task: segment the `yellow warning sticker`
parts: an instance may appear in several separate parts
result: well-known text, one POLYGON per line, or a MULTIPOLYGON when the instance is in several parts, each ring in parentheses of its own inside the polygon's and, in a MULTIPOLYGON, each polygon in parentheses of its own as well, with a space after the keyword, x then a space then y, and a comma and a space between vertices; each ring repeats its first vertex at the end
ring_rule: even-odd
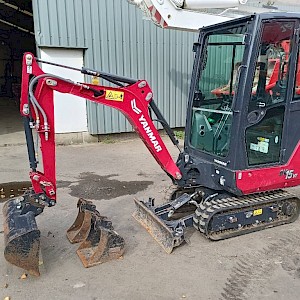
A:
POLYGON ((124 92, 115 91, 111 90, 106 90, 105 99, 108 100, 114 101, 118 101, 122 102, 124 99, 124 92))
POLYGON ((258 209, 253 211, 253 216, 257 216, 262 214, 263 212, 263 210, 262 209, 258 209))

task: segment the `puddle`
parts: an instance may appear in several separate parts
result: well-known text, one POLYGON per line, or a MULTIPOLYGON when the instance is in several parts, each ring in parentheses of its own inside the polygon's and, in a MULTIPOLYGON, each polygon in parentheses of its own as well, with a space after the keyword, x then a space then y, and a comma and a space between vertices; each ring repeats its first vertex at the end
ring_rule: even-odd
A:
POLYGON ((71 190, 70 195, 80 198, 81 197, 86 199, 97 200, 105 199, 106 200, 112 199, 120 196, 127 195, 133 195, 140 191, 145 190, 149 185, 153 184, 153 181, 121 181, 114 179, 109 179, 112 177, 118 175, 114 174, 106 176, 100 176, 90 172, 86 172, 81 174, 79 179, 78 184, 70 185, 69 187, 71 190))
MULTIPOLYGON (((116 174, 105 176, 100 176, 93 173, 88 172, 80 174, 79 182, 63 181, 57 181, 57 187, 60 188, 69 187, 71 190, 70 195, 80 198, 81 197, 86 199, 97 200, 105 199, 106 200, 112 199, 120 196, 127 195, 133 195, 140 191, 144 190, 150 185, 154 183, 151 181, 121 181, 114 179, 110 179, 110 177, 117 176, 116 174)), ((16 182, 0 183, 0 202, 4 202, 11 198, 23 195, 26 190, 31 187, 31 181, 25 181, 23 182, 16 182)))
POLYGON ((26 191, 30 186, 31 188, 31 183, 30 181, 26 181, 24 182, 16 182, 0 183, 0 202, 3 202, 11 198, 23 195, 24 191, 26 191))

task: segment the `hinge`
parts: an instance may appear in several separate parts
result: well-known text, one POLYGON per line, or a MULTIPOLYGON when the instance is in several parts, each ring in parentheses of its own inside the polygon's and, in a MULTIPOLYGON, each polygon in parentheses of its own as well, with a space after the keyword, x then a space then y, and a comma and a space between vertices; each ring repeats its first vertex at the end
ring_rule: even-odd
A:
POLYGON ((191 51, 196 52, 198 48, 199 46, 200 48, 200 43, 196 42, 193 44, 193 50, 191 51))
POLYGON ((286 153, 286 149, 284 148, 280 150, 281 156, 281 161, 284 161, 285 159, 286 153))
POLYGON ((244 36, 243 40, 243 44, 247 45, 251 45, 250 44, 252 38, 252 35, 248 33, 245 33, 244 36))
POLYGON ((32 68, 33 58, 31 54, 26 54, 26 60, 27 70, 27 74, 32 74, 32 68))
POLYGON ((294 34, 296 37, 296 42, 297 44, 300 43, 300 28, 296 28, 294 32, 294 34))

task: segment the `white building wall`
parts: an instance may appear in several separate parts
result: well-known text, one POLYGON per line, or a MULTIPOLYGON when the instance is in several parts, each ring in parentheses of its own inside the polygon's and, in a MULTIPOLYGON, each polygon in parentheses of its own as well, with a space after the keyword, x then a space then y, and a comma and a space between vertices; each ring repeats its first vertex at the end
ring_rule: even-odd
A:
MULTIPOLYGON (((54 103, 55 125, 55 129, 56 133, 84 132, 87 131, 87 121, 86 100, 72 95, 54 92, 54 103)), ((42 48, 40 54, 41 59, 52 62, 77 68, 81 68, 83 65, 83 50, 81 49, 48 48, 42 48)), ((56 75, 79 82, 84 82, 84 75, 79 72, 67 69, 57 67, 46 64, 42 64, 42 68, 44 72, 56 75)))

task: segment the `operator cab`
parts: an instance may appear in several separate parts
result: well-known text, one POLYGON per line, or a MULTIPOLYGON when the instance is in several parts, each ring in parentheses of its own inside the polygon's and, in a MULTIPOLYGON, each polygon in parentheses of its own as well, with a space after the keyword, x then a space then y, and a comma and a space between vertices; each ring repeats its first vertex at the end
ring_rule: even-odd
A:
POLYGON ((299 14, 282 13, 284 14, 266 14, 256 15, 208 27, 200 31, 199 40, 195 48, 195 59, 189 99, 189 106, 187 118, 184 154, 178 159, 178 164, 192 185, 204 185, 214 189, 225 190, 238 194, 248 193, 237 188, 236 172, 251 169, 262 169, 287 163, 296 147, 300 137, 300 126, 297 119, 298 101, 300 97, 300 75, 298 68, 299 14), (211 171, 213 175, 209 177, 200 174, 210 174, 205 171, 211 171))

